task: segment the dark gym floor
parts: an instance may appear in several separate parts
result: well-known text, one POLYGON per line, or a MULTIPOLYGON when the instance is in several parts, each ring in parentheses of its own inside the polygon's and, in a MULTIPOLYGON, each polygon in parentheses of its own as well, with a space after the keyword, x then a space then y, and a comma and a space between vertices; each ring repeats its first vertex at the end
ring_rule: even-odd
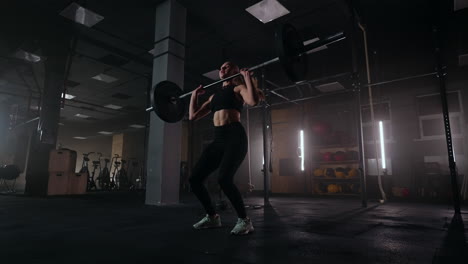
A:
POLYGON ((254 209, 254 205, 263 205, 263 197, 251 197, 246 199, 246 205, 250 205, 248 212, 254 223, 255 233, 240 238, 228 234, 237 218, 231 209, 221 212, 224 228, 209 230, 193 230, 190 226, 204 214, 192 196, 184 197, 182 204, 167 206, 145 206, 143 193, 101 193, 76 197, 39 198, 20 196, 0 196, 0 263, 205 263, 314 263, 385 263, 468 263, 466 240, 468 217, 466 206, 462 211, 464 226, 454 224, 452 206, 443 204, 403 203, 390 202, 385 204, 369 203, 368 208, 361 208, 359 199, 343 198, 323 198, 271 197, 271 206, 254 209))

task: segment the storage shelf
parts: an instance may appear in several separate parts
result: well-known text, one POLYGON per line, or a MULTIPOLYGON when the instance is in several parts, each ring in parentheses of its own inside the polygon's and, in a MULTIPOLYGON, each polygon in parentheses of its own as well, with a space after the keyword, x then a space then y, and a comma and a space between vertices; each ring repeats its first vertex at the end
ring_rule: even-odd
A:
POLYGON ((343 179, 335 178, 327 178, 313 177, 313 180, 321 181, 338 182, 355 182, 361 180, 358 178, 343 179))
POLYGON ((361 194, 359 193, 316 193, 316 195, 320 195, 333 196, 358 196, 361 194))
POLYGON ((319 148, 323 149, 330 148, 349 148, 358 147, 358 144, 350 143, 346 143, 348 144, 342 144, 324 145, 313 145, 310 147, 315 148, 319 148))
POLYGON ((361 162, 357 160, 347 160, 345 161, 329 161, 325 162, 321 161, 317 162, 318 161, 314 162, 312 163, 314 164, 324 165, 343 164, 357 164, 361 162))

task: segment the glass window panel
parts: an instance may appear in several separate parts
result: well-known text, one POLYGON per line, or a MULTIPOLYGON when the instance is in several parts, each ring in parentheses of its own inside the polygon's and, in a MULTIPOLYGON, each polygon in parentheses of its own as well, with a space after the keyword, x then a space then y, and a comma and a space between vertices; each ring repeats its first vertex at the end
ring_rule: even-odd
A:
POLYGON ((433 119, 428 119, 422 120, 422 124, 423 136, 433 136, 444 135, 444 129, 443 122, 442 118, 437 118, 433 119))
MULTIPOLYGON (((365 125, 367 126, 363 126, 363 132, 364 140, 367 141, 373 141, 371 132, 372 130, 372 126, 370 125, 365 125)), ((390 122, 384 122, 383 126, 384 128, 384 136, 386 140, 390 140, 392 138, 391 127, 390 122)), ((378 125, 378 123, 376 123, 375 132, 375 139, 378 140, 380 139, 380 133, 378 125)))
MULTIPOLYGON (((384 102, 386 103, 382 103, 374 104, 374 119, 378 121, 379 120, 390 120, 390 106, 388 102, 384 102)), ((363 106, 362 109, 362 122, 365 123, 371 122, 371 119, 370 106, 363 106)))
MULTIPOLYGON (((425 115, 440 114, 442 113, 442 109, 440 95, 439 94, 435 95, 418 97, 417 102, 418 100, 418 105, 419 115, 425 115)), ((447 100, 448 104, 449 112, 460 112, 460 108, 458 96, 458 92, 449 92, 447 95, 447 100)))
MULTIPOLYGON (((444 136, 445 134, 443 118, 442 116, 438 117, 437 117, 429 119, 423 119, 421 120, 423 133, 423 136, 427 137, 428 136, 444 136)), ((461 134, 460 123, 460 116, 452 116, 451 118, 450 116, 450 121, 451 131, 452 135, 459 134, 461 134)))

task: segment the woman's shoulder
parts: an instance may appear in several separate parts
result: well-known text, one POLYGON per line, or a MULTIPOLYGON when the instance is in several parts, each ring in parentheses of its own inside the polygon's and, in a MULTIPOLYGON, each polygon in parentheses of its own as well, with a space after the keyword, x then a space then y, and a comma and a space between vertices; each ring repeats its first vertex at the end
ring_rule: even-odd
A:
POLYGON ((240 93, 241 90, 246 89, 246 86, 243 84, 237 84, 239 85, 234 85, 234 89, 233 87, 234 92, 239 93, 240 93))

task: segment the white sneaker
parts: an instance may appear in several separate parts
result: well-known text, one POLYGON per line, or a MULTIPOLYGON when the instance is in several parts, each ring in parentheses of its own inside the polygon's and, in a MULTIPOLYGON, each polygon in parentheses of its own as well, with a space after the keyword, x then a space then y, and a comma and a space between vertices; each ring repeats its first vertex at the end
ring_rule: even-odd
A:
POLYGON ((237 223, 233 229, 232 228, 231 234, 236 235, 246 235, 254 231, 254 229, 251 221, 248 217, 244 219, 240 218, 239 217, 237 223))
POLYGON ((220 217, 219 215, 215 215, 214 217, 211 217, 207 214, 205 217, 195 224, 194 223, 193 228, 198 229, 204 229, 221 227, 222 226, 221 222, 220 217))

